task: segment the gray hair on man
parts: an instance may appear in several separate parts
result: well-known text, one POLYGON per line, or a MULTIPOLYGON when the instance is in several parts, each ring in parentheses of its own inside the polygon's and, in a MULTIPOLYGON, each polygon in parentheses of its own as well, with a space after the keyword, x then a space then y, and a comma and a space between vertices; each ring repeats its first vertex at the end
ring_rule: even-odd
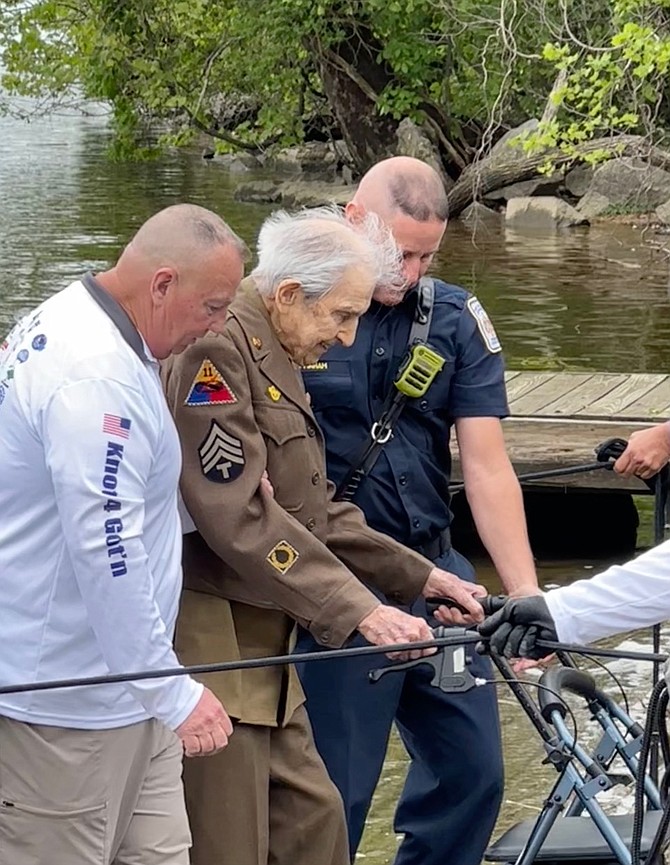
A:
POLYGON ((402 256, 390 232, 376 214, 368 213, 355 222, 349 221, 337 206, 322 206, 291 213, 281 210, 274 213, 265 220, 260 231, 257 244, 258 263, 251 275, 261 296, 272 296, 283 279, 292 279, 300 282, 305 296, 309 300, 317 300, 337 285, 349 267, 365 265, 371 272, 376 285, 397 285, 402 283, 402 256))

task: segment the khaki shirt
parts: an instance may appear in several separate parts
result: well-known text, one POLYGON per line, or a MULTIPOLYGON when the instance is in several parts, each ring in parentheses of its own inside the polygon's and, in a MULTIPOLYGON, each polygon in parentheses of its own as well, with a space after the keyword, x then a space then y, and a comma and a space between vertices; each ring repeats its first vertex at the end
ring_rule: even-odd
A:
MULTIPOLYGON (((183 663, 201 663, 241 657, 281 654, 289 650, 294 620, 303 624, 323 646, 340 647, 379 602, 363 583, 369 582, 396 603, 411 603, 420 593, 433 564, 367 525, 361 511, 351 503, 333 502, 334 485, 327 480, 323 438, 311 410, 301 376, 276 337, 263 302, 248 278, 233 303, 225 334, 207 336, 164 365, 163 376, 167 398, 179 429, 183 452, 182 496, 198 531, 184 536, 184 596, 175 641, 183 663), (274 498, 260 491, 260 480, 266 468, 274 489, 274 498)), ((218 674, 218 692, 230 714, 248 723, 275 725, 287 719, 303 698, 293 666, 287 669, 275 667, 234 674, 218 674)))

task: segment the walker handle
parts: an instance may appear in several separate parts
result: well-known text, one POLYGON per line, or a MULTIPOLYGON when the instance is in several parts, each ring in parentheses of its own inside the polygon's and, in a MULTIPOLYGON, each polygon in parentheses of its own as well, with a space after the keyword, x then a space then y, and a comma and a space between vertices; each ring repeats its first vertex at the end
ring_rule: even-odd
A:
MULTIPOLYGON (((433 615, 439 606, 445 606, 457 610, 466 616, 470 612, 452 598, 435 596, 426 598, 426 604, 429 615, 433 615)), ((488 595, 475 598, 482 606, 485 616, 489 616, 503 607, 508 598, 504 595, 488 595)))

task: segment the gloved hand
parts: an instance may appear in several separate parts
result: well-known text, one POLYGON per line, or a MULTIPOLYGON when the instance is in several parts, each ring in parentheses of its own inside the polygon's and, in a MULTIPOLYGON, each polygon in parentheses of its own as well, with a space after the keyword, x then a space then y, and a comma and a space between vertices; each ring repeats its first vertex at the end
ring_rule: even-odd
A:
POLYGON ((507 658, 526 658, 537 660, 552 653, 551 649, 541 647, 537 645, 537 640, 558 641, 556 627, 545 600, 541 594, 508 600, 502 608, 478 625, 478 630, 481 635, 488 638, 492 649, 507 658))

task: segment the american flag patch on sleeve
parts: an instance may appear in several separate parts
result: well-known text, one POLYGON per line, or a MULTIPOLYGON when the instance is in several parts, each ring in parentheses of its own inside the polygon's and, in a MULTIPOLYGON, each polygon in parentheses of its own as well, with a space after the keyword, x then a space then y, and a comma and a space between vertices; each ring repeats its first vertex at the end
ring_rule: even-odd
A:
POLYGON ((130 434, 131 420, 119 416, 108 414, 103 414, 103 420, 102 431, 106 434, 128 439, 130 434))

